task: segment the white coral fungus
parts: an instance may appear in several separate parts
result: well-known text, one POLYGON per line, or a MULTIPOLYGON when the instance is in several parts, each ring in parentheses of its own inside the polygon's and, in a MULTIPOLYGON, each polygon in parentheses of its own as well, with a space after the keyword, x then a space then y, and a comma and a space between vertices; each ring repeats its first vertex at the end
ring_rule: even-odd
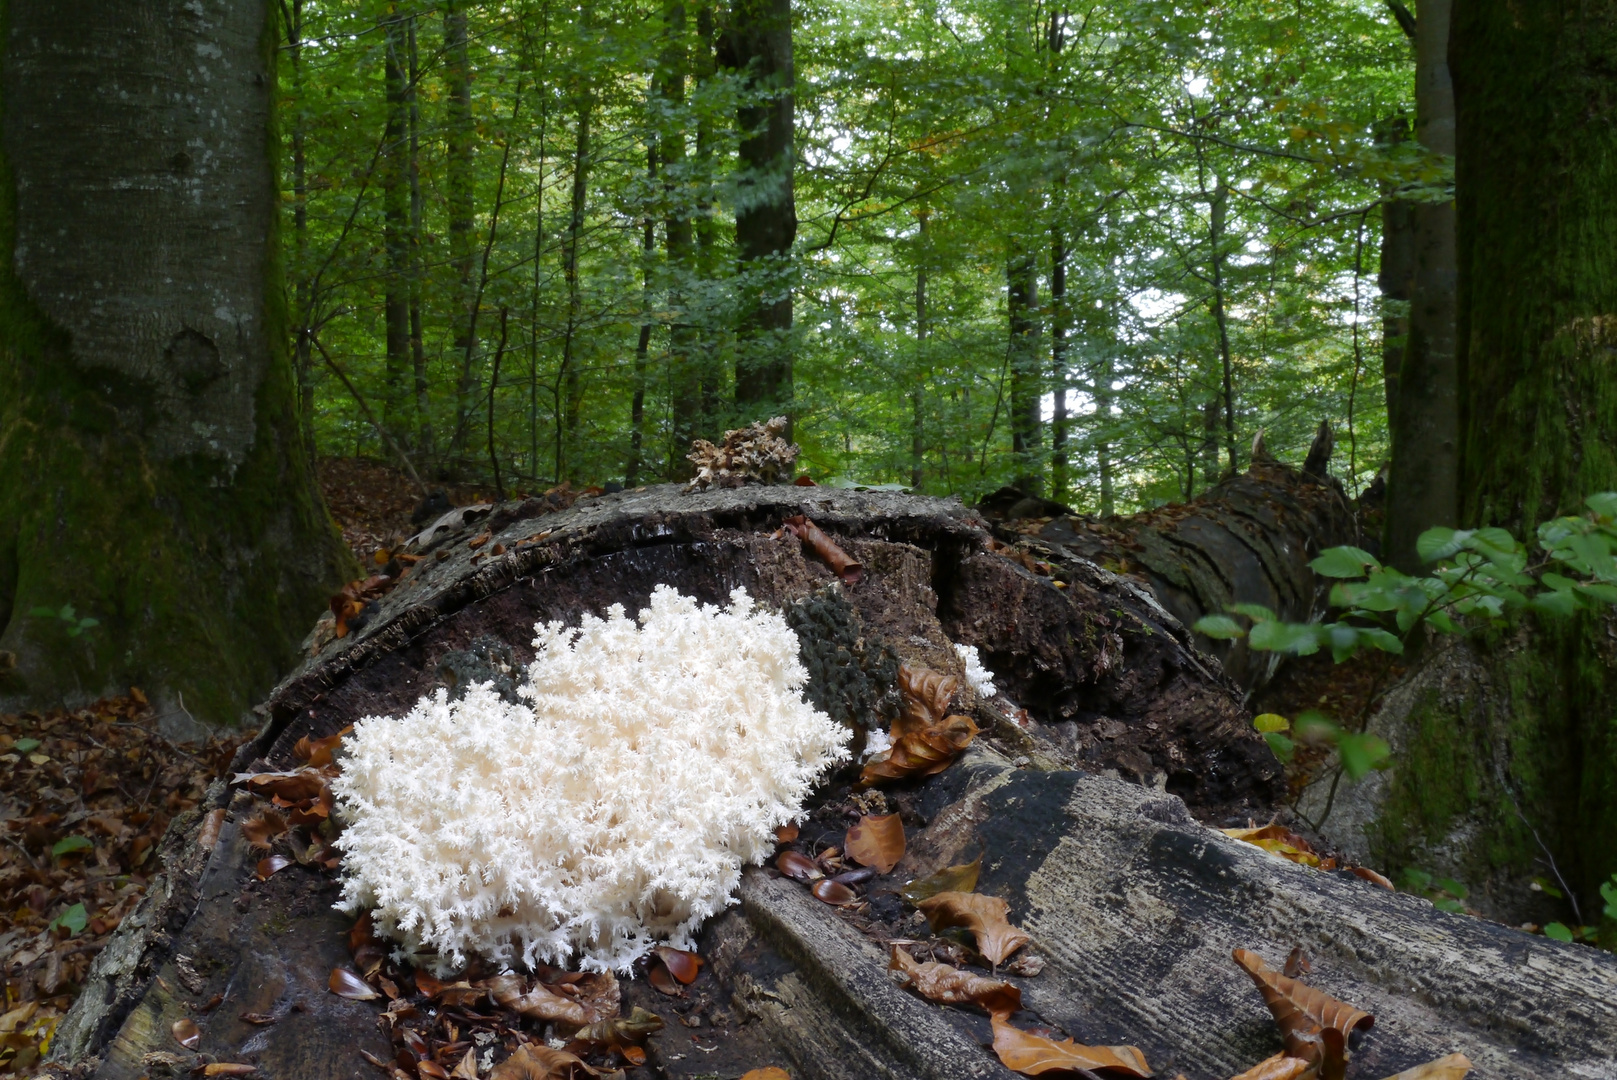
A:
POLYGON ((953 649, 964 664, 966 677, 969 684, 982 698, 993 698, 998 690, 993 683, 993 673, 983 666, 977 647, 956 643, 953 649))
POLYGON ((744 864, 761 862, 774 846, 773 830, 796 816, 812 783, 828 765, 847 758, 848 731, 804 701, 797 637, 779 615, 757 610, 743 589, 733 592, 728 610, 706 605, 660 585, 636 624, 615 604, 605 620, 585 615, 581 627, 536 626, 536 656, 514 705, 481 684, 453 703, 441 689, 403 717, 368 717, 354 726, 342 775, 333 785, 345 823, 343 908, 375 907, 375 925, 442 972, 462 966, 470 952, 500 963, 565 962, 576 956, 584 969, 625 971, 659 939, 687 949, 700 922, 729 904, 744 864))

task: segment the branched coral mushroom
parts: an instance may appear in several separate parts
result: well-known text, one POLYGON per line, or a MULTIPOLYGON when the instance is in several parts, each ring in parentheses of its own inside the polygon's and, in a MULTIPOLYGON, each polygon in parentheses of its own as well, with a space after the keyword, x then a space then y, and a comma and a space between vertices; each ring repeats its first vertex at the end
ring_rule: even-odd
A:
POLYGON ((744 590, 735 590, 728 609, 707 606, 660 585, 636 625, 615 605, 604 619, 586 616, 580 627, 537 626, 536 655, 514 705, 480 684, 452 703, 442 689, 402 717, 369 717, 354 726, 342 775, 333 785, 345 822, 343 907, 375 907, 374 924, 440 973, 461 966, 473 952, 498 963, 579 961, 586 970, 625 970, 660 939, 687 948, 699 923, 729 903, 744 864, 760 862, 772 850, 774 829, 796 815, 813 782, 827 766, 846 758, 847 730, 805 702, 798 641, 779 615, 756 610, 744 590))

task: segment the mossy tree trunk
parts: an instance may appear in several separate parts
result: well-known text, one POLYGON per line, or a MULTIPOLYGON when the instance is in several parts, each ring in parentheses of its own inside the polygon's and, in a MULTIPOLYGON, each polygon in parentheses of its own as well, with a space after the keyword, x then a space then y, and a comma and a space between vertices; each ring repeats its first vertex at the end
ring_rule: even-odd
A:
MULTIPOLYGON (((1457 219, 1459 243, 1460 522, 1469 525, 1502 525, 1527 538, 1550 516, 1578 511, 1587 494, 1617 488, 1617 101, 1617 0, 1545 0, 1535 4, 1473 0, 1456 6, 1451 51, 1457 107, 1457 219)), ((1590 615, 1562 621, 1538 620, 1452 651, 1436 648, 1407 690, 1401 718, 1388 728, 1399 754, 1370 837, 1379 836, 1391 863, 1453 869, 1492 894, 1483 906, 1499 918, 1599 922, 1598 884, 1617 869, 1617 632, 1608 618, 1590 615), (1547 912, 1527 889, 1527 879, 1560 876, 1581 903, 1547 912)), ((1607 925, 1604 941, 1617 944, 1617 926, 1607 925)))
POLYGON ((275 8, 264 0, 167 0, 139 6, 107 0, 66 6, 41 0, 3 3, 3 158, 0 162, 0 629, 0 709, 86 699, 133 684, 205 721, 234 721, 295 660, 298 643, 349 560, 313 486, 298 423, 276 239, 275 8), (69 606, 100 624, 88 629, 34 611, 69 606))

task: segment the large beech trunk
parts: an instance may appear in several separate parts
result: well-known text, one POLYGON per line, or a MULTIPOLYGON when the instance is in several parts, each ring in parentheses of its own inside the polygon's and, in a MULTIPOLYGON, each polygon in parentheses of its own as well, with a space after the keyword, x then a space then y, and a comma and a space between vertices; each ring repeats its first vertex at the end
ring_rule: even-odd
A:
POLYGON ((17 0, 5 9, 0 238, 0 709, 85 700, 138 683, 175 715, 234 723, 296 659, 296 642, 349 561, 314 491, 298 425, 277 246, 273 111, 278 13, 265 0, 57 3, 17 0), (97 627, 34 612, 68 605, 97 627))
MULTIPOLYGON (((974 706, 983 734, 966 757, 936 777, 887 789, 912 832, 905 861, 871 887, 873 902, 909 878, 983 853, 982 891, 1006 898, 1047 964, 1040 976, 1018 979, 1030 1009, 1084 1041, 1137 1043, 1163 1075, 1229 1076, 1279 1048, 1259 997, 1228 957, 1233 946, 1257 949, 1276 966, 1297 945, 1314 957, 1317 984, 1381 1017, 1360 1058, 1363 1075, 1381 1075, 1459 1049, 1489 1077, 1554 1076, 1617 1051, 1617 961, 1433 908, 1351 877, 1300 868, 1206 828, 1269 814, 1279 772, 1218 669, 1140 580, 1108 571, 1066 545, 1024 537, 950 501, 886 493, 774 487, 690 494, 663 487, 585 500, 557 513, 547 500, 457 510, 415 542, 423 562, 339 640, 325 619, 309 640, 310 658, 263 705, 264 732, 237 757, 237 768, 292 767, 298 738, 327 735, 370 713, 399 713, 436 688, 503 676, 528 657, 533 622, 641 605, 659 582, 717 603, 738 586, 776 606, 832 588, 833 574, 779 525, 787 515, 806 513, 866 568, 860 584, 836 586, 856 612, 868 645, 879 639, 908 661, 958 673, 953 641, 980 644, 1003 692, 974 706)), ((336 883, 295 865, 260 883, 241 826, 252 800, 219 784, 211 802, 228 813, 214 848, 198 851, 195 825, 170 837, 169 869, 92 971, 78 1005, 57 1032, 59 1058, 95 1061, 93 1076, 134 1080, 153 1050, 172 1051, 171 1023, 192 1015, 203 1028, 201 1050, 223 1061, 251 1061, 266 1079, 369 1075, 359 1051, 392 1056, 374 1005, 334 998, 325 979, 345 959, 348 919, 329 909, 336 883), (255 1012, 282 1017, 268 1028, 237 1019, 255 1012)), ((748 871, 736 909, 710 922, 702 935, 707 969, 684 1003, 654 995, 642 980, 625 985, 625 999, 670 1017, 639 1077, 736 1075, 762 1065, 783 1065, 797 1079, 1011 1076, 983 1047, 986 1019, 925 1004, 893 986, 874 940, 797 885, 765 871, 748 871), (707 1017, 696 1030, 670 1018, 699 1002, 707 1017)), ((804 827, 840 841, 838 804, 817 803, 804 827)))

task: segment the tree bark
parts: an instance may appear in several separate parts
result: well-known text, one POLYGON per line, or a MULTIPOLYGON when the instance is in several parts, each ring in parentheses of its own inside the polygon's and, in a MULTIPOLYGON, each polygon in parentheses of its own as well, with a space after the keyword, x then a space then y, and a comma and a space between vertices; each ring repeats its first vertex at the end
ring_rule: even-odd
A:
POLYGON ((594 96, 586 86, 578 99, 568 225, 562 252, 564 277, 567 294, 567 320, 564 332, 560 375, 564 392, 563 413, 557 426, 557 478, 572 481, 580 476, 579 431, 581 425, 584 393, 578 353, 582 307, 582 297, 579 273, 579 255, 587 205, 589 168, 591 164, 591 127, 594 96))
POLYGON ((695 468, 681 453, 694 439, 710 434, 703 418, 703 365, 689 303, 695 273, 692 192, 686 154, 686 86, 690 61, 685 0, 663 0, 664 43, 656 82, 659 119, 657 138, 661 168, 664 215, 665 276, 668 290, 667 308, 674 315, 669 330, 669 375, 671 391, 671 442, 674 449, 666 479, 688 480, 695 468))
MULTIPOLYGON (((1381 205, 1382 235, 1377 285, 1382 299, 1382 354, 1384 393, 1389 429, 1396 428, 1400 391, 1400 373, 1409 333, 1409 312, 1415 269, 1416 232, 1416 204, 1400 199, 1387 199, 1381 205)), ((1381 126, 1387 143, 1396 144, 1408 139, 1408 121, 1400 115, 1381 126)))
POLYGON ((445 97, 446 189, 450 261, 455 283, 451 303, 452 344, 461 366, 457 381, 456 421, 449 453, 457 462, 465 457, 470 417, 479 400, 476 372, 474 368, 476 287, 473 278, 475 257, 473 231, 475 202, 474 141, 466 0, 447 0, 442 10, 444 30, 443 76, 445 97))
MULTIPOLYGON (((1422 564, 1415 547, 1419 534, 1432 526, 1456 524, 1459 512, 1459 377, 1456 340, 1457 266, 1454 202, 1419 203, 1414 206, 1415 262, 1407 343, 1398 381, 1399 402, 1393 413, 1391 466, 1388 483, 1385 549, 1388 562, 1407 572, 1419 572, 1422 564)), ((1429 153, 1455 155, 1455 96, 1449 69, 1451 0, 1422 0, 1417 11, 1417 139, 1429 153)))
POLYGON ((383 421, 395 441, 407 445, 414 428, 408 417, 412 401, 410 309, 411 305, 410 197, 412 160, 410 146, 408 62, 405 19, 392 4, 383 17, 384 57, 384 82, 386 118, 381 159, 384 229, 387 275, 384 288, 385 381, 383 399, 383 421))
POLYGON ((70 7, 26 0, 8 5, 4 60, 3 130, 6 220, 0 237, 0 646, 16 664, 0 681, 0 710, 87 700, 137 683, 169 708, 215 722, 234 722, 293 659, 304 625, 351 567, 315 490, 300 430, 276 231, 277 187, 273 155, 277 10, 267 3, 161 4, 158 11, 108 1, 70 7), (70 636, 66 620, 34 614, 68 605, 101 625, 70 636))
POLYGON ((1210 303, 1215 322, 1220 363, 1223 430, 1228 470, 1232 475, 1238 468, 1236 442, 1232 355, 1228 327, 1224 278, 1226 231, 1229 189, 1222 179, 1217 179, 1209 203, 1209 231, 1212 293, 1210 303))
POLYGON ((736 241, 740 263, 735 402, 742 420, 791 414, 793 378, 792 330, 794 277, 791 250, 797 227, 794 191, 794 77, 791 1, 787 0, 731 0, 730 21, 718 46, 722 62, 740 77, 743 97, 737 113, 740 170, 736 180, 736 241))
POLYGON ((1016 463, 1015 486, 1031 494, 1039 494, 1044 490, 1043 463, 1041 459, 1042 437, 1041 399, 1045 382, 1041 355, 1037 263, 1034 255, 1014 244, 1006 265, 1010 394, 1010 423, 1013 455, 1016 463))

